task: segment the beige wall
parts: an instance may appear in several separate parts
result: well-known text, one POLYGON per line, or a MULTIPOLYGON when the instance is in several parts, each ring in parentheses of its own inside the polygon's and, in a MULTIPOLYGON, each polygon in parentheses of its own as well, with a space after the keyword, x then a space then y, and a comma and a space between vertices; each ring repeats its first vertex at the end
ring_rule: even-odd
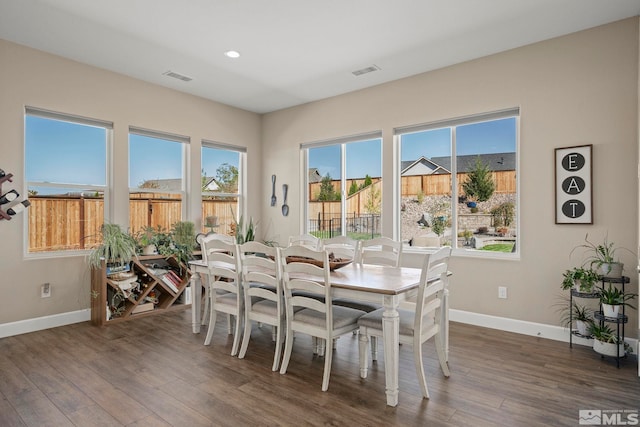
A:
MULTIPOLYGON (((247 147, 250 174, 248 181, 248 188, 259 187, 261 173, 261 116, 161 87, 0 40, 0 168, 15 175, 14 183, 4 189, 15 188, 22 194, 26 194, 24 181, 23 118, 25 105, 66 113, 106 120, 114 122, 114 221, 127 227, 128 205, 128 130, 129 125, 191 137, 190 161, 196 166, 190 169, 191 191, 199 195, 200 171, 200 141, 204 139, 247 147)), ((24 216, 20 215, 10 221, 0 221, 0 324, 89 308, 89 272, 83 257, 76 257, 41 260, 24 260, 23 253, 24 216), (52 297, 40 299, 40 285, 45 282, 52 283, 52 297)), ((188 220, 200 222, 199 198, 195 196, 190 204, 188 220)), ((255 197, 248 200, 248 214, 255 217, 260 208, 255 197)))
MULTIPOLYGON (((249 147, 249 214, 258 220, 261 236, 285 242, 288 235, 300 233, 302 220, 300 208, 303 172, 300 167, 299 143, 379 130, 383 132, 384 234, 391 235, 394 228, 393 171, 394 167, 393 128, 517 106, 521 108, 520 151, 520 190, 521 256, 519 261, 490 260, 456 256, 452 262, 452 309, 552 325, 559 324, 555 306, 562 272, 579 261, 568 257, 570 250, 588 234, 600 239, 608 232, 610 239, 627 248, 637 249, 638 223, 637 149, 638 141, 638 19, 634 18, 341 96, 261 116, 146 83, 0 40, 0 168, 15 174, 14 188, 23 189, 23 105, 114 121, 115 125, 115 221, 126 225, 127 205, 127 131, 129 125, 191 136, 191 162, 199 164, 201 138, 249 147), (554 225, 553 148, 583 144, 594 145, 594 225, 554 225), (288 218, 269 204, 271 174, 277 174, 279 190, 283 182, 290 185, 288 218), (509 286, 509 299, 497 300, 497 286, 509 286)), ((27 261, 23 257, 23 216, 10 221, 0 221, 0 324, 89 308, 89 274, 82 257, 27 261), (39 287, 42 282, 52 282, 54 295, 48 299, 39 298, 39 287)), ((637 291, 636 259, 623 253, 632 290, 637 291)), ((200 222, 197 199, 191 203, 192 219, 200 222)), ((199 169, 191 168, 191 189, 198 184, 199 169)), ((417 256, 408 255, 406 264, 417 265, 417 256)), ((638 325, 635 311, 629 325, 638 325)), ((629 327, 627 335, 635 336, 636 328, 629 327)))
MULTIPOLYGON (((562 272, 581 261, 569 258, 570 249, 582 242, 587 232, 594 239, 601 239, 608 233, 610 240, 635 251, 637 247, 638 165, 638 19, 634 18, 615 23, 352 93, 268 114, 263 117, 264 174, 277 174, 278 182, 290 184, 290 215, 284 218, 278 209, 269 207, 267 196, 262 198, 262 222, 270 225, 267 236, 284 242, 288 234, 300 233, 302 195, 299 144, 377 130, 383 132, 383 233, 392 236, 394 226, 393 174, 394 170, 393 128, 514 107, 521 108, 520 144, 519 148, 521 255, 518 261, 494 260, 457 256, 452 260, 451 305, 454 309, 558 326, 557 308, 552 305, 559 299, 562 272), (554 148, 593 143, 594 225, 554 225, 554 148), (508 300, 497 300, 497 286, 508 286, 508 300)), ((630 288, 637 293, 636 260, 631 254, 621 253, 632 282, 630 288)), ((627 336, 636 336, 637 315, 633 311, 627 336)), ((407 256, 407 263, 416 265, 416 256, 407 256)))

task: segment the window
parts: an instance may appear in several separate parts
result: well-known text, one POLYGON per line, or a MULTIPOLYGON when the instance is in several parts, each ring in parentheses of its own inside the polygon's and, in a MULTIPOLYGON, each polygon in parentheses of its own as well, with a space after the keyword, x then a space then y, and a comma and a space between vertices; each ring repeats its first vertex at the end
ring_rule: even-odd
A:
POLYGON ((382 195, 381 160, 381 136, 379 132, 365 135, 340 139, 327 142, 303 144, 302 148, 305 154, 307 175, 306 232, 321 238, 327 238, 339 235, 346 235, 355 239, 369 239, 380 235, 382 195))
POLYGON ((107 154, 112 135, 113 123, 26 107, 25 115, 25 173, 29 198, 31 205, 28 210, 28 237, 27 254, 77 251, 90 248, 96 241, 101 226, 105 219, 105 200, 108 200, 107 154))
POLYGON ((202 204, 203 232, 213 232, 223 234, 235 234, 235 224, 242 212, 241 199, 242 182, 244 175, 243 160, 245 149, 211 142, 203 141, 202 146, 202 175, 202 204))
POLYGON ((515 109, 447 121, 398 129, 395 133, 399 140, 401 164, 400 169, 401 194, 400 209, 400 232, 403 240, 413 247, 426 247, 447 245, 477 253, 512 253, 518 251, 518 228, 517 142, 519 110, 515 109))
POLYGON ((129 160, 130 214, 129 221, 131 233, 135 233, 148 226, 165 230, 170 230, 172 225, 182 220, 183 216, 183 201, 185 197, 185 160, 189 139, 185 137, 135 128, 130 128, 129 137, 129 160))

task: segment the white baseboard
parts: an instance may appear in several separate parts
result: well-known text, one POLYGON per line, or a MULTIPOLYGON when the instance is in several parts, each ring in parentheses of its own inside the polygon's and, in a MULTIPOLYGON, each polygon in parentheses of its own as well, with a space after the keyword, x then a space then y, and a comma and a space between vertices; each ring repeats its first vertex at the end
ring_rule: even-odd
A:
POLYGON ((72 312, 63 313, 25 320, 2 324, 0 324, 0 338, 33 332, 37 331, 86 321, 90 321, 91 309, 85 309, 72 312))
MULTIPOLYGON (((450 309, 449 314, 450 321, 458 322, 483 327, 537 337, 565 342, 569 343, 569 333, 568 329, 563 327, 500 317, 458 310, 450 309)), ((629 343, 634 352, 638 347, 638 339, 626 337, 625 341, 629 343)), ((589 345, 587 339, 581 339, 576 337, 573 341, 574 344, 585 345, 589 345)))
MULTIPOLYGON (((567 329, 562 327, 519 320, 451 309, 448 315, 451 321, 510 332, 560 341, 569 342, 569 333, 567 329)), ((85 309, 72 312, 64 313, 19 321, 0 325, 0 338, 27 333, 90 320, 91 309, 85 309)), ((633 350, 639 348, 639 340, 631 338, 625 338, 633 350)), ((574 343, 584 346, 588 341, 575 338, 574 343)))

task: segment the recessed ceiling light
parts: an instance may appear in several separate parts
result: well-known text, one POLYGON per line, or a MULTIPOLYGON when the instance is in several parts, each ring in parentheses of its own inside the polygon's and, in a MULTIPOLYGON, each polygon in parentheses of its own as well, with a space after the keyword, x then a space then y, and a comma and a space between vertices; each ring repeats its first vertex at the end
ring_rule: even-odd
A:
POLYGON ((234 50, 229 50, 224 53, 225 55, 226 56, 230 58, 235 58, 233 59, 240 57, 240 53, 234 50))

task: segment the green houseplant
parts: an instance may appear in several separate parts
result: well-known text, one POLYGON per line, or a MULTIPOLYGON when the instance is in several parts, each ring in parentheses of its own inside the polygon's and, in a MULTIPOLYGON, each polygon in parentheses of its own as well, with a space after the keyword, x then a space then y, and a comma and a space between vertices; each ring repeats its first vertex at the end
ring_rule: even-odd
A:
POLYGON ((92 250, 87 259, 89 266, 93 268, 100 268, 103 260, 109 265, 115 266, 114 270, 124 270, 128 264, 136 255, 137 245, 135 239, 127 232, 123 231, 119 225, 115 224, 104 223, 100 228, 101 243, 92 250))
POLYGON ((599 291, 600 301, 603 308, 603 316, 617 318, 620 307, 624 305, 635 309, 628 301, 634 299, 636 295, 632 293, 626 292, 626 293, 615 287, 610 285, 606 288, 604 288, 599 291))
POLYGON ((577 246, 572 250, 571 255, 576 249, 581 248, 585 249, 585 258, 583 266, 589 265, 593 269, 601 276, 615 278, 620 278, 622 275, 623 265, 616 256, 617 251, 624 248, 615 247, 615 243, 608 240, 608 236, 605 237, 602 243, 595 243, 589 240, 588 233, 585 237, 585 243, 577 246))
POLYGON ((626 343, 616 335, 609 325, 601 325, 597 323, 593 323, 590 329, 591 334, 594 339, 593 345, 593 349, 600 354, 614 357, 624 355, 627 347, 626 343))
POLYGON ((598 274, 591 269, 580 267, 575 267, 572 269, 566 270, 563 274, 563 280, 561 286, 563 290, 568 290, 574 288, 577 292, 588 293, 592 292, 594 284, 596 283, 599 278, 598 274))

